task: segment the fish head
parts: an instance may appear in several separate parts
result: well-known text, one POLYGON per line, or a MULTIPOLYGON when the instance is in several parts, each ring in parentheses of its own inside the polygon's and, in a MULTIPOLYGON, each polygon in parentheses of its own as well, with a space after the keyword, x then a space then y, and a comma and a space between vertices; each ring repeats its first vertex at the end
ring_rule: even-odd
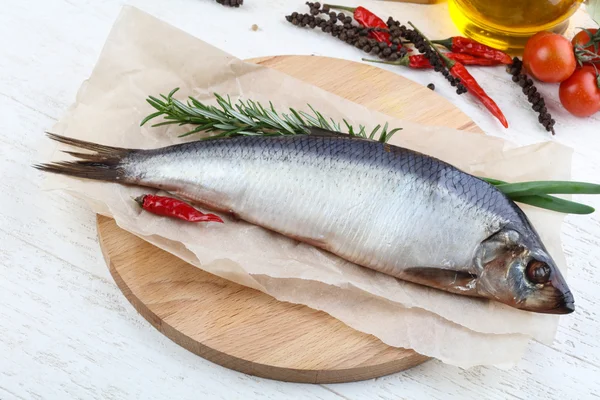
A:
POLYGON ((477 295, 488 298, 493 299, 519 309, 541 313, 560 314, 570 313, 574 311, 574 299, 566 283, 554 261, 540 242, 536 233, 532 232, 523 234, 517 230, 509 228, 504 228, 481 243, 476 252, 475 259, 479 272, 476 279, 476 287, 477 295))

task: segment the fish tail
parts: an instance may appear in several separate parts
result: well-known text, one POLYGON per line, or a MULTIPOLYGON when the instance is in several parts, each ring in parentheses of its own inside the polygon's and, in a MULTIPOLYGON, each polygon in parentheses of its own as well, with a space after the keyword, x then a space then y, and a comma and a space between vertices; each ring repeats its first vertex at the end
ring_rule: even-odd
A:
POLYGON ((64 152, 76 158, 81 159, 76 161, 65 161, 40 164, 34 165, 34 168, 46 172, 88 179, 107 181, 117 181, 126 182, 126 175, 124 166, 126 158, 136 151, 136 150, 107 146, 49 133, 49 137, 58 142, 82 149, 92 151, 89 153, 85 153, 66 151, 64 152))

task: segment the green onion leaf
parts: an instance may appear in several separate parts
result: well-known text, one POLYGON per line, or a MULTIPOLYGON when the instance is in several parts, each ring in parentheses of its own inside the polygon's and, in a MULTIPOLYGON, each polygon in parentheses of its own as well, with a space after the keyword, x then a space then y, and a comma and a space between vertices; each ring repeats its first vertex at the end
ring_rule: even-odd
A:
POLYGON ((594 208, 583 204, 547 195, 537 195, 535 196, 528 196, 510 197, 513 201, 522 203, 545 209, 563 213, 577 214, 582 215, 594 213, 594 208))
POLYGON ((508 183, 498 184, 496 187, 504 193, 513 197, 546 194, 600 194, 600 185, 596 184, 581 182, 559 181, 534 181, 530 182, 508 183))

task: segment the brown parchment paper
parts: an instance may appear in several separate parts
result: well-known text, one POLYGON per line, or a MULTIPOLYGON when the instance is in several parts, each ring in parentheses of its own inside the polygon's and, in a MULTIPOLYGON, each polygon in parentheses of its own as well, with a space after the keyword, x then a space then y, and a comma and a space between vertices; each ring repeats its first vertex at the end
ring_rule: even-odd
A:
MULTIPOLYGON (((519 360, 531 338, 547 343, 552 343, 559 317, 519 311, 495 302, 459 296, 405 282, 362 268, 323 251, 244 222, 226 219, 225 224, 189 224, 148 214, 140 210, 132 198, 149 190, 49 175, 47 187, 65 190, 88 201, 93 211, 115 218, 119 226, 206 271, 267 293, 281 300, 303 304, 326 312, 358 330, 372 334, 389 345, 410 348, 448 363, 464 367, 479 365, 509 366, 519 360)), ((391 142, 432 155, 472 173, 512 181, 540 179, 570 179, 571 149, 552 143, 516 148, 501 139, 442 128, 420 126, 375 112, 279 72, 244 62, 134 8, 125 7, 114 25, 91 77, 81 86, 75 103, 53 129, 56 133, 110 145, 135 148, 153 148, 181 142, 177 135, 184 131, 181 127, 139 128, 140 120, 152 111, 144 98, 180 87, 180 98, 192 95, 204 101, 212 101, 212 93, 228 94, 234 99, 245 98, 274 103, 279 110, 289 107, 306 109, 307 102, 338 121, 344 118, 370 127, 388 121, 392 127, 404 127, 391 142)), ((535 209, 525 208, 559 266, 566 270, 559 237, 563 215, 535 209)), ((59 146, 46 142, 47 159, 64 159, 59 146)))

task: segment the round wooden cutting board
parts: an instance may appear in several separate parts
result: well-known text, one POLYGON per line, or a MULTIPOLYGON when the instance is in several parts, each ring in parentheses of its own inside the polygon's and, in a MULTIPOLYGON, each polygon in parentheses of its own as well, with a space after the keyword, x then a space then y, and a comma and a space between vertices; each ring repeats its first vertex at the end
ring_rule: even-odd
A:
MULTIPOLYGON (((119 228, 112 219, 99 216, 97 220, 99 240, 105 259, 118 286, 140 314, 162 333, 183 347, 217 364, 249 374, 286 381, 314 383, 348 382, 377 377, 404 370, 424 362, 428 358, 410 350, 390 347, 372 336, 356 331, 325 313, 304 306, 281 302, 261 292, 241 286, 203 271, 119 228)), ((344 60, 311 56, 277 56, 250 61, 281 71, 372 109, 400 118, 420 123, 480 132, 479 128, 468 117, 446 100, 427 88, 393 73, 371 66, 344 60)))

